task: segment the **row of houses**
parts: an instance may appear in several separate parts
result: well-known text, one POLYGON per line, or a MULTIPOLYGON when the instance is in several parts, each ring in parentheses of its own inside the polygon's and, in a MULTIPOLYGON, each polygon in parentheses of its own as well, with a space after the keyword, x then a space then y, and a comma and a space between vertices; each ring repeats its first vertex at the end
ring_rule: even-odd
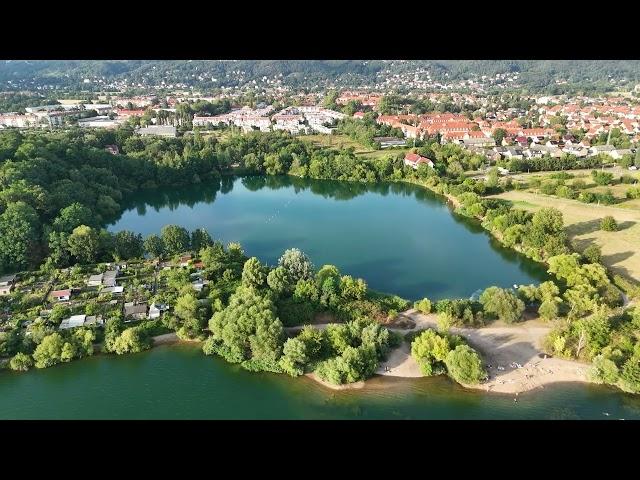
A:
POLYGON ((331 134, 331 129, 324 125, 343 118, 345 114, 316 106, 295 106, 288 107, 273 115, 273 108, 271 106, 255 110, 245 107, 225 114, 214 116, 193 116, 193 127, 202 126, 232 125, 240 127, 246 132, 256 130, 264 132, 274 130, 285 130, 295 134, 313 132, 331 134))

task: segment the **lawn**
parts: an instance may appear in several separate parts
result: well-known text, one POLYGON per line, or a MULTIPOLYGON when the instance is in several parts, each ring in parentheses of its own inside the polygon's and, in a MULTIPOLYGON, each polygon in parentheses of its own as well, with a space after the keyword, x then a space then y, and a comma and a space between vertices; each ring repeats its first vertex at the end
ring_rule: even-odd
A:
POLYGON ((494 196, 509 200, 519 207, 531 211, 535 211, 544 207, 555 207, 563 213, 564 221, 570 238, 576 250, 581 252, 592 243, 598 244, 602 250, 602 262, 613 271, 636 280, 640 280, 640 208, 620 208, 621 205, 628 207, 633 201, 628 201, 624 204, 612 206, 588 204, 577 201, 525 191, 518 191, 514 190, 494 196), (607 215, 612 215, 617 221, 620 229, 615 232, 609 232, 601 231, 599 227, 601 219, 607 215))
POLYGON ((370 159, 375 159, 388 156, 394 157, 399 153, 404 153, 410 150, 410 147, 400 148, 394 148, 377 150, 373 150, 369 147, 361 144, 344 135, 306 135, 299 138, 313 143, 314 145, 338 149, 338 150, 353 147, 355 154, 359 157, 364 157, 370 159))

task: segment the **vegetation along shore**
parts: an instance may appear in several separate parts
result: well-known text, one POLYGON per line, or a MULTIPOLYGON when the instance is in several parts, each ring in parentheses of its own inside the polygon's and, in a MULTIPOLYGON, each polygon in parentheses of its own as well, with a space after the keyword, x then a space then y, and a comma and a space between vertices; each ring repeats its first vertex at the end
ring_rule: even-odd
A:
MULTIPOLYGON (((416 170, 404 162, 404 153, 373 157, 357 156, 352 149, 333 150, 284 133, 232 135, 222 140, 198 135, 164 139, 137 138, 129 128, 111 131, 0 132, 0 204, 0 265, 7 294, 0 298, 3 313, 0 350, 4 366, 16 371, 44 368, 93 354, 96 342, 105 353, 126 354, 150 349, 156 337, 174 332, 178 339, 202 341, 202 351, 253 371, 266 371, 298 376, 308 373, 331 385, 359 384, 375 374, 393 373, 393 362, 415 362, 422 376, 445 374, 462 385, 502 392, 519 392, 556 381, 591 381, 610 384, 630 392, 640 392, 640 309, 634 305, 640 290, 633 277, 606 269, 597 244, 576 252, 565 229, 562 211, 550 206, 528 211, 498 196, 517 187, 510 179, 501 178, 496 166, 484 175, 474 175, 486 159, 452 144, 441 144, 434 139, 417 142, 415 154, 433 159, 433 166, 422 164, 416 170), (400 297, 372 292, 364 280, 343 274, 335 265, 314 266, 306 255, 296 248, 285 250, 276 265, 264 265, 235 242, 224 246, 203 229, 191 231, 173 224, 145 238, 131 231, 108 232, 102 227, 119 213, 127 195, 137 190, 214 181, 228 174, 283 175, 357 182, 404 181, 418 184, 450 198, 457 214, 475 219, 505 245, 547 266, 551 280, 535 285, 521 285, 511 289, 490 286, 471 299, 420 300, 413 305, 400 297), (124 154, 106 153, 106 145, 118 145, 124 154), (322 328, 312 326, 319 318, 332 319, 322 328), (517 348, 509 344, 510 337, 523 339, 517 348)), ((345 122, 341 128, 355 137, 378 132, 367 122, 360 128, 345 122)), ((602 230, 616 230, 615 224, 603 219, 602 230)))

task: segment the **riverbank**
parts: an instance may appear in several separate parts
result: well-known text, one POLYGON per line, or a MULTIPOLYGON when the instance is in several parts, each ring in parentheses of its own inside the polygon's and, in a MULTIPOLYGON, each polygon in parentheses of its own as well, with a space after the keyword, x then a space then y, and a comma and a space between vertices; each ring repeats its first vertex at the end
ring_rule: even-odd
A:
MULTIPOLYGON (((452 327, 449 332, 462 336, 471 346, 479 351, 487 368, 489 380, 477 385, 463 385, 467 388, 479 389, 491 392, 515 394, 540 388, 556 383, 575 382, 589 383, 587 376, 589 365, 573 361, 550 357, 544 354, 540 344, 552 328, 536 320, 531 320, 515 325, 494 325, 477 329, 452 327)), ((402 346, 391 352, 387 360, 380 365, 376 374, 380 375, 413 378, 423 376, 416 361, 410 356, 410 346, 405 342, 402 346)), ((403 333, 430 328, 437 328, 436 314, 424 315, 412 308, 399 316, 416 324, 410 329, 389 328, 392 330, 403 333)))

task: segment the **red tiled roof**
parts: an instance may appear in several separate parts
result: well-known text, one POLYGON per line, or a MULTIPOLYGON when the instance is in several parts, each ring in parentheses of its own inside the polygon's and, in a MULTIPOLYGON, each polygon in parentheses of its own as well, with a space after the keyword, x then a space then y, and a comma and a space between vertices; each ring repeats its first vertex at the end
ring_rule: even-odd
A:
POLYGON ((63 290, 52 291, 50 296, 55 297, 69 296, 71 295, 71 291, 70 289, 67 289, 63 290))

